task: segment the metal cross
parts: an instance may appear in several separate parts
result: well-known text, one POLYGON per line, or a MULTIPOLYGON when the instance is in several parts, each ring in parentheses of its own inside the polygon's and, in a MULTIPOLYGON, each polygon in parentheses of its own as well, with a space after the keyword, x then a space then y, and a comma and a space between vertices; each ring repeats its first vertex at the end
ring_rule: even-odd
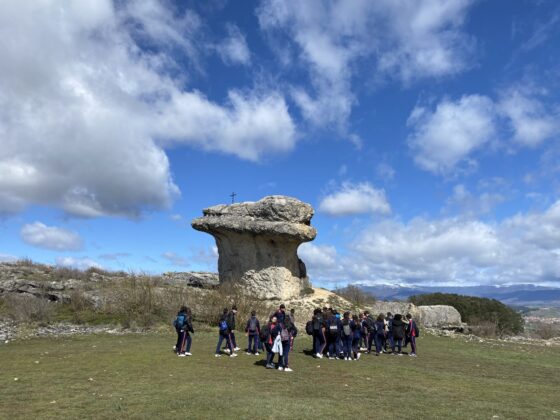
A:
POLYGON ((231 196, 230 194, 232 205, 234 202, 234 200, 237 195, 235 192, 232 192, 231 196))

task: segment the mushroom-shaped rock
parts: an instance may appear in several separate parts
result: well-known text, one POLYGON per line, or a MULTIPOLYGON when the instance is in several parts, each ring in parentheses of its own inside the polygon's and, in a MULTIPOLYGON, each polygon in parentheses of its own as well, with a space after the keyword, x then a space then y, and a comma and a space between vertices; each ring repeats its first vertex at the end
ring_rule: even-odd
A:
POLYGON ((297 255, 297 248, 301 243, 313 240, 317 231, 309 225, 314 212, 310 205, 294 198, 283 196, 268 196, 256 202, 246 202, 229 205, 218 205, 203 210, 203 217, 192 220, 192 227, 197 230, 209 233, 215 237, 219 255, 218 266, 220 282, 234 282, 242 285, 261 298, 273 298, 288 299, 299 296, 303 284, 307 279, 305 266, 297 255))

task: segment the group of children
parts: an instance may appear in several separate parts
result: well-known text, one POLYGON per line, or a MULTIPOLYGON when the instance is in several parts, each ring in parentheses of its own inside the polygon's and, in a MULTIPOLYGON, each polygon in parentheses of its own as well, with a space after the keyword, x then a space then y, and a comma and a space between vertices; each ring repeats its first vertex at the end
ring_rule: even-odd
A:
POLYGON ((379 356, 382 352, 388 352, 388 346, 391 354, 402 356, 402 346, 406 347, 410 342, 411 348, 410 356, 416 357, 417 353, 416 346, 416 339, 419 335, 420 330, 410 314, 403 315, 399 314, 392 315, 389 311, 387 315, 379 314, 375 319, 368 311, 353 315, 349 312, 345 312, 341 315, 336 310, 327 308, 316 308, 312 318, 306 325, 306 332, 313 337, 313 354, 318 358, 322 358, 325 354, 329 359, 340 358, 344 360, 359 360, 362 351, 368 354, 372 352, 372 347, 375 346, 375 355, 379 356))
MULTIPOLYGON (((390 351, 392 355, 402 355, 402 347, 411 344, 411 356, 416 357, 416 339, 419 335, 418 326, 409 313, 405 316, 398 314, 379 314, 375 319, 368 311, 353 315, 349 312, 345 312, 341 315, 338 311, 328 308, 316 308, 312 318, 306 325, 306 333, 313 337, 313 355, 318 358, 328 357, 329 359, 358 360, 362 352, 370 354, 375 344, 375 355, 390 351)), ((245 332, 248 338, 247 355, 260 355, 261 350, 266 352, 266 369, 275 369, 274 358, 278 353, 278 370, 290 372, 289 355, 298 332, 295 323, 294 309, 287 313, 285 305, 281 304, 276 312, 270 315, 266 324, 262 326, 254 310, 245 325, 245 332)), ((222 344, 226 344, 223 351, 231 357, 236 357, 239 350, 235 334, 236 328, 237 307, 233 305, 231 309, 225 308, 219 319, 219 336, 214 357, 222 357, 222 344)), ((190 356, 193 332, 191 309, 183 306, 177 315, 174 324, 178 337, 174 349, 179 357, 190 356)))

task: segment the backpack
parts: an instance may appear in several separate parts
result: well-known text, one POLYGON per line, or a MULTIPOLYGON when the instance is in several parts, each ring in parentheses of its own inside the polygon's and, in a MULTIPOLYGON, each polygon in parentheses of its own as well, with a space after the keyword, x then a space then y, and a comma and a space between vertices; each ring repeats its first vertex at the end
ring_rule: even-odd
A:
POLYGON ((221 320, 219 324, 219 330, 222 332, 224 332, 228 330, 227 320, 221 320))
POLYGON ((253 333, 257 331, 257 321, 255 317, 251 317, 250 319, 249 326, 249 332, 251 332, 253 333))
POLYGON ((420 331, 416 323, 414 323, 415 331, 417 339, 419 336, 420 338, 420 331))
POLYGON ((343 323, 343 332, 345 336, 350 336, 351 334, 351 328, 349 322, 345 322, 347 323, 343 323))
POLYGON ((318 316, 314 316, 313 321, 313 329, 317 331, 320 330, 321 330, 322 324, 322 319, 318 316))
POLYGON ((314 330, 313 325, 313 320, 312 322, 311 320, 306 323, 305 330, 308 335, 313 335, 314 330))
POLYGON ((268 336, 270 332, 268 325, 263 328, 261 328, 259 335, 259 340, 263 343, 267 341, 268 340, 268 336))
POLYGON ((334 322, 329 325, 329 332, 331 336, 335 336, 338 335, 338 326, 336 322, 334 322))
POLYGON ((287 328, 283 327, 281 330, 280 334, 281 338, 281 341, 286 341, 290 340, 290 334, 287 328))
POLYGON ((179 313, 173 323, 173 325, 177 331, 179 331, 183 329, 185 325, 186 321, 186 315, 183 313, 179 313))

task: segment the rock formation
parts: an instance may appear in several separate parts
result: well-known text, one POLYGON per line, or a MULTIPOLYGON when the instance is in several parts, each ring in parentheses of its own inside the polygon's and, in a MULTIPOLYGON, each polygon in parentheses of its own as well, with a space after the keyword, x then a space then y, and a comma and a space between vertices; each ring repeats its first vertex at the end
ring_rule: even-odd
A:
POLYGON ((279 196, 268 196, 256 202, 247 202, 228 205, 218 205, 203 210, 203 216, 192 221, 193 228, 213 235, 217 244, 219 255, 218 267, 220 282, 235 282, 245 287, 258 297, 268 299, 272 298, 289 299, 299 296, 301 290, 307 279, 305 266, 297 256, 297 248, 301 243, 313 240, 317 231, 309 225, 314 212, 311 206, 291 197, 279 196))
POLYGON ((392 314, 399 313, 404 315, 410 313, 422 326, 441 329, 462 330, 467 326, 462 322, 460 313, 454 307, 446 305, 418 306, 411 303, 403 302, 383 302, 381 301, 376 303, 369 309, 375 316, 381 313, 385 314, 390 311, 392 314))

